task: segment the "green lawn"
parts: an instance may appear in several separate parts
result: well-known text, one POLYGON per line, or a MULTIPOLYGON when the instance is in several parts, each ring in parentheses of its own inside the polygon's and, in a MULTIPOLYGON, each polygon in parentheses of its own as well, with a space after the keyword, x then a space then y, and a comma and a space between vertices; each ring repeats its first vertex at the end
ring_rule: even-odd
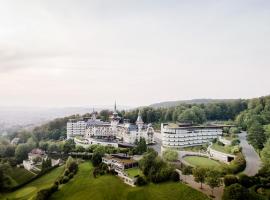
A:
POLYGON ((15 184, 14 186, 21 184, 29 180, 35 176, 34 174, 23 168, 14 167, 13 169, 12 167, 12 169, 8 175, 14 180, 14 184, 15 184))
POLYGON ((126 169, 125 171, 130 177, 134 177, 138 175, 142 175, 142 173, 140 169, 138 168, 129 168, 131 169, 126 169))
POLYGON ((179 183, 174 183, 170 182, 156 185, 154 184, 150 184, 144 187, 131 187, 123 183, 118 177, 110 175, 99 176, 98 178, 93 178, 92 173, 93 168, 89 162, 85 162, 79 166, 79 170, 75 177, 66 184, 62 186, 58 192, 54 193, 50 200, 117 200, 204 200, 208 199, 207 196, 183 184, 179 183))
POLYGON ((219 145, 216 143, 215 143, 210 147, 213 149, 217 151, 219 151, 225 153, 231 154, 231 147, 229 146, 225 146, 219 145))
POLYGON ((55 169, 46 174, 39 178, 35 180, 23 187, 11 193, 4 194, 0 195, 0 199, 3 200, 9 199, 20 200, 26 200, 33 199, 33 198, 40 189, 46 188, 50 186, 63 171, 63 167, 59 167, 55 169))
POLYGON ((194 166, 209 167, 217 167, 221 166, 221 163, 217 161, 204 157, 194 156, 188 156, 184 157, 184 160, 190 164, 194 166))

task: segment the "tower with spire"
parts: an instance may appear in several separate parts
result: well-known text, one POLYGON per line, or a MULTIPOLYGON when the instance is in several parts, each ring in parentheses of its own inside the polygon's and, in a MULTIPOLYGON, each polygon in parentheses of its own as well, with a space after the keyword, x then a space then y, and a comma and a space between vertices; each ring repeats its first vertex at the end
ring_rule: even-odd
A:
POLYGON ((121 118, 119 117, 117 111, 116 102, 115 100, 113 115, 112 113, 111 120, 111 125, 114 133, 115 132, 117 131, 117 126, 119 123, 121 118))
POLYGON ((96 120, 97 112, 95 112, 94 108, 93 108, 91 116, 91 118, 94 122, 96 120))
POLYGON ((137 128, 138 126, 138 131, 141 132, 143 128, 144 123, 141 116, 141 110, 139 110, 138 116, 136 122, 137 128))

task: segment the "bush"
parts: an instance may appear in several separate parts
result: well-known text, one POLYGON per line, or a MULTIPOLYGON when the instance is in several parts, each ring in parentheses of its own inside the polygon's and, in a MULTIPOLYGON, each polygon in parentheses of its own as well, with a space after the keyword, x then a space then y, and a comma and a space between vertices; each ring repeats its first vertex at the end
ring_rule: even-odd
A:
POLYGON ((70 172, 67 168, 64 172, 64 175, 67 176, 68 176, 70 172))
POLYGON ((44 189, 39 191, 38 192, 36 198, 36 200, 47 200, 49 198, 50 194, 50 190, 48 189, 44 189))
POLYGON ((218 141, 217 140, 217 144, 221 146, 225 146, 224 145, 222 142, 218 141))
POLYGON ((58 190, 58 185, 54 184, 49 188, 43 189, 39 191, 38 192, 36 198, 36 200, 45 200, 49 199, 49 198, 52 194, 58 190))
POLYGON ((224 189, 224 193, 222 199, 225 200, 248 200, 249 198, 249 191, 241 185, 237 183, 235 184, 233 184, 229 186, 224 189))
POLYGON ((247 188, 251 187, 253 184, 253 183, 252 179, 248 176, 244 174, 241 174, 239 177, 239 183, 243 186, 247 188))
POLYGON ((98 152, 96 154, 95 152, 92 156, 92 163, 94 167, 98 166, 101 162, 102 164, 102 157, 104 155, 98 152))
POLYGON ((78 165, 76 161, 71 157, 70 156, 66 162, 66 170, 70 170, 69 171, 74 173, 75 174, 76 173, 78 169, 78 165))
POLYGON ((171 180, 175 182, 178 182, 180 179, 180 175, 175 171, 174 170, 171 174, 171 180))
POLYGON ((238 139, 234 139, 231 143, 232 146, 235 146, 240 144, 240 140, 238 139))
POLYGON ((239 146, 235 146, 231 149, 231 153, 234 154, 240 153, 240 147, 239 146))
POLYGON ((168 161, 176 161, 178 158, 178 152, 174 150, 169 149, 165 151, 164 151, 162 155, 165 160, 168 161))
POLYGON ((231 165, 223 165, 223 171, 227 174, 236 174, 244 170, 246 166, 246 162, 244 156, 243 157, 242 153, 238 153, 236 156, 235 160, 234 160, 229 164, 231 165))
POLYGON ((231 127, 229 131, 231 134, 238 134, 240 131, 240 129, 236 127, 231 127))
POLYGON ((229 186, 233 184, 238 183, 238 178, 236 176, 232 175, 226 175, 224 178, 224 182, 225 186, 229 186))
POLYGON ((51 192, 53 193, 57 191, 58 189, 58 185, 57 184, 53 184, 53 186, 51 188, 51 192))
POLYGON ((69 179, 72 179, 74 176, 74 172, 73 174, 72 172, 68 174, 69 179))
POLYGON ((143 186, 147 184, 147 182, 142 176, 138 176, 137 178, 136 185, 141 186, 143 186))
POLYGON ((62 180, 63 185, 64 184, 68 182, 69 181, 69 177, 68 176, 64 176, 62 180))

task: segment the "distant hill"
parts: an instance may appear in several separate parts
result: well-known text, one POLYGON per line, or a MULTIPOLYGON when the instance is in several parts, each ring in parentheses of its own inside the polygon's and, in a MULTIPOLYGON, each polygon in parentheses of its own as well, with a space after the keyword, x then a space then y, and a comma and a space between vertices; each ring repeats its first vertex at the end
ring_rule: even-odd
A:
POLYGON ((230 102, 235 101, 240 99, 193 99, 191 100, 185 100, 173 101, 169 101, 157 103, 149 105, 150 107, 157 108, 167 108, 177 106, 181 104, 204 104, 213 103, 226 102, 230 102))
MULTIPOLYGON (((103 109, 108 109, 113 110, 113 105, 108 106, 104 105, 105 106, 99 106, 79 107, 62 107, 58 108, 50 107, 52 108, 32 107, 0 107, 0 135, 4 133, 8 130, 15 127, 18 129, 22 127, 30 127, 39 125, 47 122, 56 118, 59 118, 76 114, 80 114, 80 115, 92 112, 93 107, 95 108, 95 111, 99 111, 103 109)), ((120 106, 116 107, 120 110, 126 109, 130 109, 130 107, 118 105, 120 106)))

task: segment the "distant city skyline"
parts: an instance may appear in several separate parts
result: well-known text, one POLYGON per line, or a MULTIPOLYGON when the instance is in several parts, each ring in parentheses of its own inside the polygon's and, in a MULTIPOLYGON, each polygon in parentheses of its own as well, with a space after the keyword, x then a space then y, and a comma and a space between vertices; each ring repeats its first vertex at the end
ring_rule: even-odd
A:
POLYGON ((203 1, 198 0, 184 1, 169 0, 165 1, 102 0, 78 1, 67 0, 45 1, 30 0, 26 2, 17 0, 0 0, 0 106, 60 107, 113 105, 116 99, 118 105, 137 107, 165 101, 183 100, 207 98, 218 99, 253 98, 270 94, 270 1, 239 0, 203 1))

